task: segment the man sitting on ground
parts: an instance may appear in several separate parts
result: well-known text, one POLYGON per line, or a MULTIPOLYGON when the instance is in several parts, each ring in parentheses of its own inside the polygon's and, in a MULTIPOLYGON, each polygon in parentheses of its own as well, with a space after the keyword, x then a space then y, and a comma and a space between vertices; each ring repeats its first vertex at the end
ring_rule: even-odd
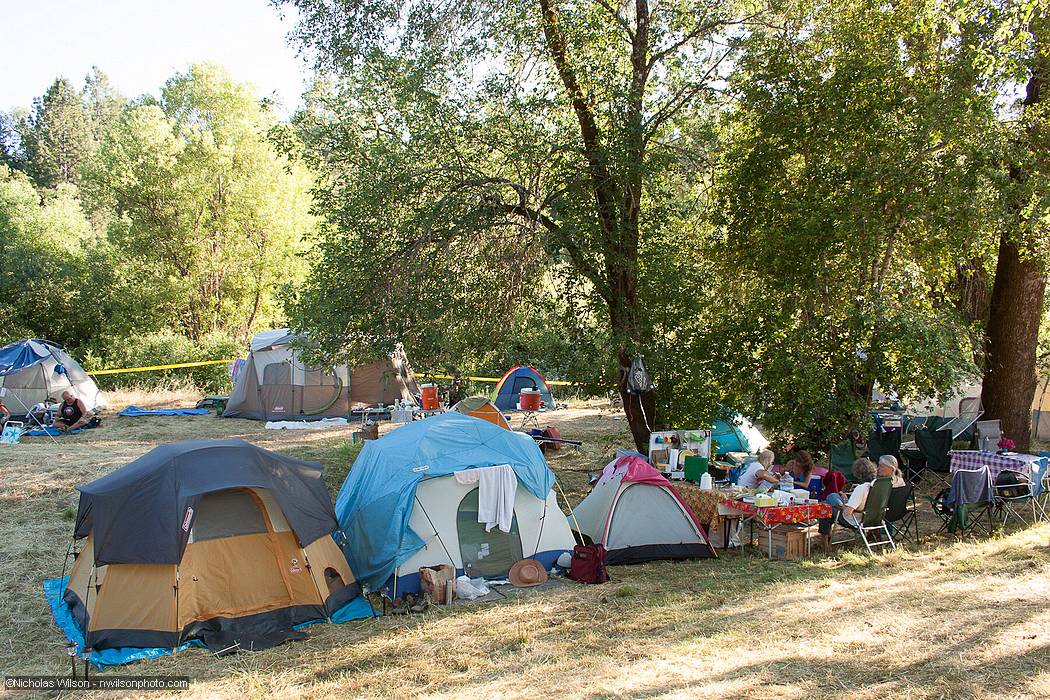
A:
POLYGON ((62 394, 62 402, 57 406, 58 414, 54 420, 54 427, 62 432, 74 430, 81 428, 88 424, 91 419, 91 414, 86 405, 76 394, 72 389, 67 389, 62 394))

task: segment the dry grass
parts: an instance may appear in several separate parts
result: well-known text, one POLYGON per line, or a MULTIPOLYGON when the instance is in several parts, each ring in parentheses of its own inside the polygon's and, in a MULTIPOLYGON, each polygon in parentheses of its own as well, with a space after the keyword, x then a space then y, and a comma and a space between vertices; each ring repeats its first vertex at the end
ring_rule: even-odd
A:
MULTIPOLYGON (((550 590, 527 592, 503 603, 458 607, 420 615, 312 627, 310 640, 259 653, 216 659, 197 649, 126 669, 147 674, 186 674, 196 679, 189 697, 610 697, 923 698, 1050 697, 1050 526, 1043 525, 980 541, 937 541, 919 551, 899 552, 873 559, 850 552, 800 563, 772 562, 734 553, 717 560, 614 568, 611 584, 589 587, 569 584, 550 590)), ((38 441, 0 450, 0 525, 7 534, 0 543, 0 673, 65 673, 68 662, 40 591, 41 579, 60 574, 75 501, 73 486, 122 465, 158 443, 189 437, 241 436, 273 449, 324 461, 332 488, 337 488, 353 455, 346 428, 307 433, 267 432, 256 422, 209 417, 113 419, 96 431, 64 439, 59 447, 38 441)), ((559 455, 551 461, 574 504, 585 493, 587 472, 599 469, 617 445, 625 444, 625 424, 611 412, 593 404, 552 415, 566 437, 584 439, 584 449, 559 455)))

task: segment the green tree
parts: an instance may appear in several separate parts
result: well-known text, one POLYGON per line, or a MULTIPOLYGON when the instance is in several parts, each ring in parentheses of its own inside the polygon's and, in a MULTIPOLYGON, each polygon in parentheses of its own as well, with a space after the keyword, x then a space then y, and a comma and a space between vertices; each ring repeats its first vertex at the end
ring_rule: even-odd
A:
POLYGON ((742 404, 764 415, 770 428, 801 438, 810 447, 824 447, 864 418, 874 383, 914 397, 941 394, 977 371, 972 359, 977 342, 952 300, 958 262, 987 257, 989 234, 994 230, 996 196, 989 173, 997 151, 996 89, 982 77, 977 49, 989 29, 979 14, 954 13, 937 0, 885 3, 859 1, 784 3, 776 20, 749 35, 732 81, 736 101, 726 118, 718 201, 726 234, 711 250, 719 263, 727 317, 714 326, 728 337, 720 375, 735 377, 742 404))
POLYGON ((992 288, 982 398, 987 417, 1001 419, 1004 434, 1013 439, 1020 449, 1028 450, 1031 438, 1031 406, 1036 387, 1037 354, 1050 258, 1050 112, 1050 103, 1045 94, 1050 84, 1050 2, 1025 2, 1014 5, 1002 18, 1007 37, 1016 37, 1016 54, 1005 51, 1006 80, 1015 79, 1025 87, 1013 121, 1008 125, 1012 147, 1004 159, 1006 179, 1003 185, 1004 220, 1000 231, 994 284, 992 288))
POLYGON ((644 443, 655 418, 655 399, 647 394, 646 406, 627 392, 624 378, 634 356, 655 347, 653 320, 661 311, 653 279, 664 271, 645 266, 658 230, 688 221, 667 199, 688 189, 683 176, 694 157, 681 125, 707 109, 737 27, 733 5, 707 0, 561 3, 557 0, 494 2, 409 3, 402 0, 293 0, 302 18, 296 35, 339 79, 334 90, 317 100, 299 119, 307 150, 326 176, 316 197, 329 222, 311 278, 293 312, 328 352, 381 353, 406 331, 430 340, 410 347, 418 359, 435 355, 447 331, 470 323, 474 329, 451 333, 474 346, 499 343, 498 322, 550 284, 564 300, 575 294, 598 325, 588 338, 601 344, 608 378, 618 381, 636 443, 644 443))
POLYGON ((273 323, 279 312, 274 300, 279 285, 295 280, 304 266, 298 256, 302 239, 315 225, 309 213, 309 173, 278 156, 267 135, 276 119, 255 100, 249 86, 233 81, 225 70, 213 65, 196 65, 167 82, 158 101, 125 110, 110 129, 88 171, 88 179, 104 205, 113 209, 116 219, 109 225, 108 238, 118 256, 134 267, 137 278, 137 303, 168 319, 164 327, 198 340, 218 330, 243 338, 257 325, 273 323))
POLYGON ((96 146, 92 128, 91 118, 80 95, 66 79, 59 78, 51 85, 43 96, 35 100, 31 113, 20 123, 18 128, 24 160, 24 169, 40 188, 50 188, 62 183, 79 184, 81 167, 91 155, 96 146))

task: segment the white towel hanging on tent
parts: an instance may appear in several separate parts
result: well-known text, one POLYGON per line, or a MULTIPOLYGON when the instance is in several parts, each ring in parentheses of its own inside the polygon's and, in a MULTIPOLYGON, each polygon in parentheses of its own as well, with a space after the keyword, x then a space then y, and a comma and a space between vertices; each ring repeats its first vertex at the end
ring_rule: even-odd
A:
POLYGON ((484 524, 487 532, 497 525, 501 531, 509 533, 513 522, 515 497, 517 486, 517 479, 512 467, 508 464, 453 472, 456 482, 464 485, 479 484, 478 513, 478 522, 484 524))

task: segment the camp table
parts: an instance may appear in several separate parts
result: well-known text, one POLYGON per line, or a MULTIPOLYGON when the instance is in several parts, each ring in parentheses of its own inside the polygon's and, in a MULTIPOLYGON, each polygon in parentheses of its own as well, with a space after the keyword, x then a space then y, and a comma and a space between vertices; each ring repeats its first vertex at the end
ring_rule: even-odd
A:
MULTIPOLYGON (((826 503, 802 504, 787 506, 758 506, 738 500, 732 495, 726 493, 721 495, 719 512, 725 517, 730 518, 735 517, 740 519, 742 523, 748 521, 756 523, 767 532, 768 556, 772 560, 772 530, 779 525, 801 523, 823 518, 830 518, 834 515, 831 506, 826 503)), ((725 549, 729 547, 729 528, 725 527, 725 549)))
POLYGON ((997 480, 1000 472, 1007 470, 1019 472, 1030 478, 1033 464, 1039 462, 1045 458, 1035 455, 1016 453, 999 454, 995 452, 972 450, 953 450, 949 453, 951 457, 950 469, 953 474, 959 470, 975 470, 987 465, 994 484, 997 480))

